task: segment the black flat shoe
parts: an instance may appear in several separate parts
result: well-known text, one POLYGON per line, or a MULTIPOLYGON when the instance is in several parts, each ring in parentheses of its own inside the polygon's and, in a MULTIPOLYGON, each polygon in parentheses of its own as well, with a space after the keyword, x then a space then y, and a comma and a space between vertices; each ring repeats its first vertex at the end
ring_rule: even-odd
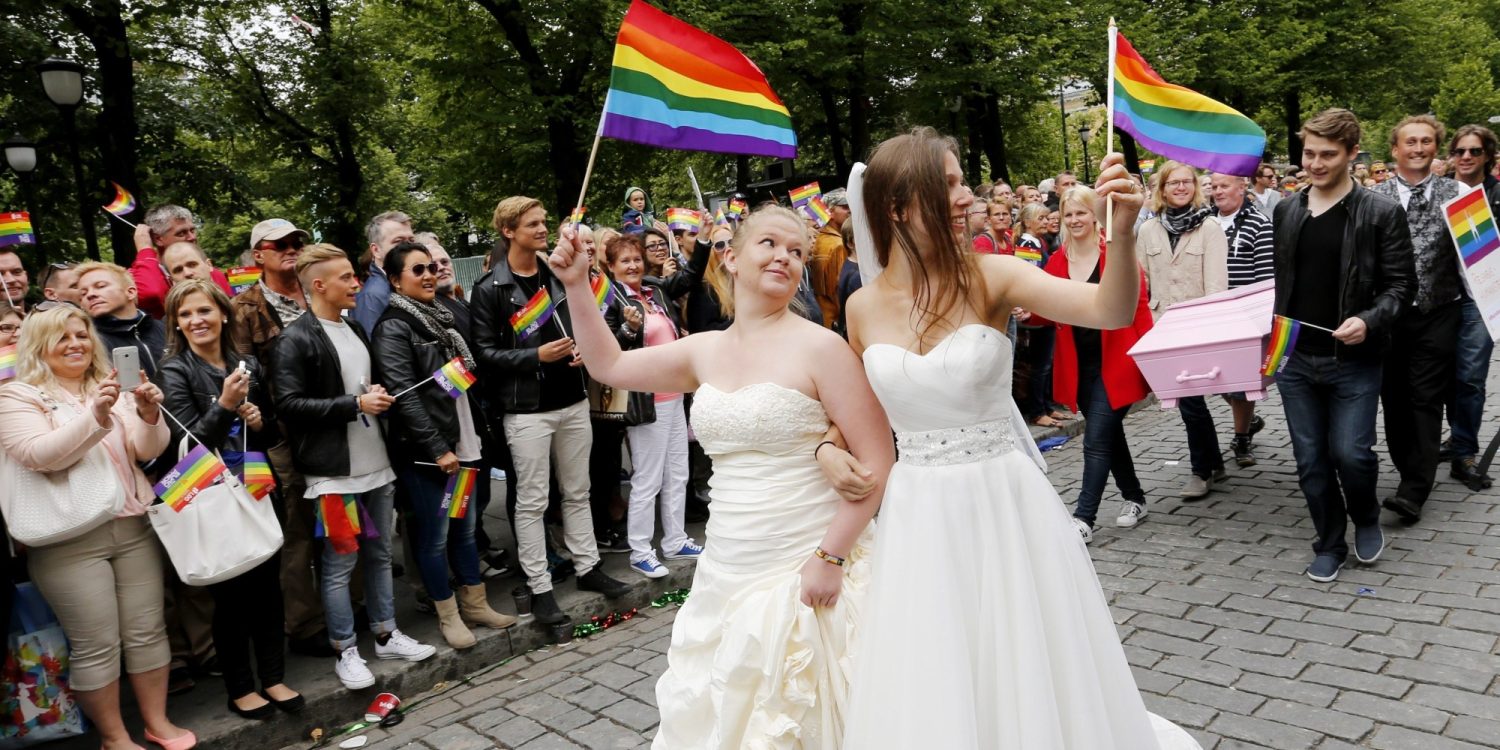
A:
POLYGON ((243 718, 253 720, 265 720, 271 718, 274 714, 276 709, 275 705, 271 703, 252 709, 242 709, 238 707, 233 699, 227 699, 227 708, 233 713, 243 718))
POLYGON ((301 712, 305 708, 306 702, 305 697, 299 694, 292 698, 284 701, 280 701, 270 696, 267 692, 263 690, 259 694, 271 704, 274 708, 289 714, 296 714, 301 712))
POLYGON ((1385 509, 1393 511, 1404 523, 1411 524, 1420 521, 1421 511, 1421 506, 1406 498, 1397 495, 1385 499, 1382 504, 1385 509))

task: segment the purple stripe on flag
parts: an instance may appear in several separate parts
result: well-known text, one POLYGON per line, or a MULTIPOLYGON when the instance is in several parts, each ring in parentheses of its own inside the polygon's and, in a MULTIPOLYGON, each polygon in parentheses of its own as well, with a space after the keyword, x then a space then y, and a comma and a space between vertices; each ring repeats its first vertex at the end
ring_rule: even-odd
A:
POLYGON ((606 112, 602 126, 602 134, 607 137, 671 149, 765 156, 776 158, 794 158, 798 152, 796 146, 748 136, 725 135, 690 127, 672 127, 658 123, 606 112))
POLYGON ((1230 175, 1253 177, 1261 161, 1260 156, 1206 152, 1161 142, 1141 135, 1140 130, 1127 116, 1117 110, 1115 114, 1115 126, 1133 136, 1138 144, 1151 151, 1198 168, 1230 175))

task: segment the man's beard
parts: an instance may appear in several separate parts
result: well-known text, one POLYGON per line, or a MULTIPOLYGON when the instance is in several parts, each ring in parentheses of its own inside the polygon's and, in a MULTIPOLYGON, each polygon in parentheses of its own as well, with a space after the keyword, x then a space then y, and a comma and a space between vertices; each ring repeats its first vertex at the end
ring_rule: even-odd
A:
POLYGON ((449 281, 443 282, 439 281, 436 287, 437 292, 445 296, 452 296, 455 289, 455 281, 449 281))

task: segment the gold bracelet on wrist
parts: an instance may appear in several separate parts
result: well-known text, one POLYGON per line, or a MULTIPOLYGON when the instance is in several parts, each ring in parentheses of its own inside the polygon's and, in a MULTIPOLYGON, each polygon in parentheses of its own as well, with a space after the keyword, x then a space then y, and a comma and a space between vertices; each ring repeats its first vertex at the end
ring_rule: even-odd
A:
POLYGON ((847 561, 846 558, 837 556, 827 552, 820 547, 815 550, 815 556, 827 563, 833 565, 840 567, 844 567, 847 561))

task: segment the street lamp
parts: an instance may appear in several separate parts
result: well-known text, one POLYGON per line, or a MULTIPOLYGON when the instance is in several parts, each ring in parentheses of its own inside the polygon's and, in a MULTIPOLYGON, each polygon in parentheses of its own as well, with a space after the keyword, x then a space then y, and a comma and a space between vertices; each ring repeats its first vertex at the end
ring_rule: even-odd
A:
POLYGON ((1090 136, 1092 133, 1090 126, 1086 124, 1078 129, 1078 134, 1082 143, 1083 151, 1084 183, 1089 185, 1092 181, 1090 169, 1091 165, 1088 153, 1088 144, 1090 136))
POLYGON ((31 215, 33 241, 37 249, 40 265, 45 268, 47 259, 36 229, 37 218, 33 207, 34 203, 30 183, 31 173, 37 165, 37 154, 35 145, 18 134, 14 134, 0 146, 3 150, 5 164, 17 173, 22 196, 23 208, 31 215))
POLYGON ((80 217, 83 227, 88 255, 92 260, 99 260, 100 256, 93 212, 84 179, 75 120, 76 110, 82 100, 83 90, 82 76, 83 66, 75 62, 61 58, 49 57, 36 66, 47 96, 61 111, 72 163, 80 217))

